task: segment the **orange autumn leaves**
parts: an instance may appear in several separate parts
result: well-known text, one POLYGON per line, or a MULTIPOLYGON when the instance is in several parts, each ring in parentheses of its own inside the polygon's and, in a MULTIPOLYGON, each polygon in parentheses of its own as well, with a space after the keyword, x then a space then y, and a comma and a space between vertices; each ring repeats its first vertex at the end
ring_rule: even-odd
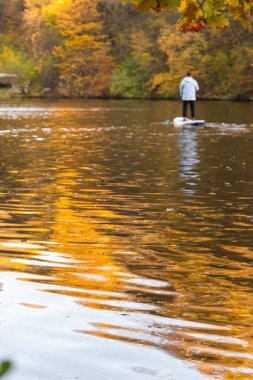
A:
POLYGON ((57 66, 60 74, 60 85, 59 92, 65 96, 80 96, 84 97, 95 96, 104 96, 108 95, 110 85, 109 81, 113 63, 112 58, 109 53, 110 46, 102 32, 102 25, 96 7, 94 7, 94 0, 67 0, 62 4, 56 5, 55 20, 56 26, 62 40, 61 45, 55 47, 54 52, 58 60, 57 66))
POLYGON ((241 21, 244 27, 250 28, 250 23, 253 12, 253 0, 121 0, 125 3, 130 2, 138 9, 143 12, 151 10, 160 11, 166 8, 173 9, 177 9, 181 15, 181 16, 177 24, 178 28, 184 31, 194 30, 195 31, 200 31, 205 26, 209 26, 221 28, 227 26, 230 18, 241 21))
MULTIPOLYGON (((178 83, 185 70, 185 65, 194 72, 201 84, 201 97, 211 99, 253 99, 252 84, 252 56, 252 33, 241 27, 241 23, 230 20, 230 28, 220 28, 228 24, 228 2, 224 0, 208 0, 197 3, 196 0, 186 0, 148 1, 130 0, 134 5, 128 4, 124 6, 120 0, 11 0, 7 3, 0 0, 0 8, 3 9, 0 66, 2 72, 12 72, 18 76, 21 88, 29 84, 29 94, 37 96, 56 96, 89 98, 96 97, 145 98, 176 97, 178 93, 178 83), (182 33, 181 30, 198 30, 203 28, 201 33, 182 33), (205 28, 207 24, 214 28, 205 28), (157 11, 148 12, 151 8, 157 11), (161 11, 166 7, 167 11, 161 11)), ((252 5, 249 1, 231 0, 229 4, 231 17, 236 18, 238 14, 245 17, 245 24, 252 5)))
POLYGON ((110 90, 110 78, 113 67, 113 58, 110 52, 110 42, 104 34, 101 16, 97 10, 98 2, 93 0, 25 0, 25 10, 23 15, 26 43, 26 48, 36 60, 36 65, 40 78, 45 78, 46 87, 53 87, 53 89, 58 95, 66 97, 104 97, 109 96, 110 90))
POLYGON ((63 3, 53 2, 51 11, 54 15, 54 22, 62 43, 55 47, 54 53, 58 61, 56 65, 59 71, 60 86, 57 91, 65 96, 80 96, 84 97, 95 96, 108 95, 110 85, 109 80, 113 62, 109 52, 110 45, 106 40, 102 32, 102 25, 96 7, 93 0, 68 0, 63 3))

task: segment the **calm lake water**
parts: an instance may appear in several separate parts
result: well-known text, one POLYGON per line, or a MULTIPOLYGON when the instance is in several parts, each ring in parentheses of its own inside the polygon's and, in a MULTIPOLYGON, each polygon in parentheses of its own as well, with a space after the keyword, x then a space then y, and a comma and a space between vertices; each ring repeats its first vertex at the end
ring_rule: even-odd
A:
POLYGON ((206 126, 180 129, 163 125, 176 103, 163 101, 34 101, 2 102, 0 108, 0 194, 0 358, 11 358, 14 370, 5 378, 11 380, 162 380, 253 379, 253 168, 253 103, 209 102, 198 103, 198 117, 208 120, 206 126))

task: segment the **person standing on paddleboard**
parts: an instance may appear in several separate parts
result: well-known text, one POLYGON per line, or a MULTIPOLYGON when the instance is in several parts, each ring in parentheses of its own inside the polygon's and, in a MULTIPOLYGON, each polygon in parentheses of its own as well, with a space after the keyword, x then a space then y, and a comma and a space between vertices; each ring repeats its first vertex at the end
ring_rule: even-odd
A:
POLYGON ((200 89, 196 80, 192 78, 191 73, 192 72, 188 71, 185 76, 182 80, 180 84, 180 93, 183 103, 183 118, 185 119, 187 118, 187 114, 188 102, 190 105, 191 113, 191 117, 194 121, 195 119, 195 112, 196 92, 200 89))

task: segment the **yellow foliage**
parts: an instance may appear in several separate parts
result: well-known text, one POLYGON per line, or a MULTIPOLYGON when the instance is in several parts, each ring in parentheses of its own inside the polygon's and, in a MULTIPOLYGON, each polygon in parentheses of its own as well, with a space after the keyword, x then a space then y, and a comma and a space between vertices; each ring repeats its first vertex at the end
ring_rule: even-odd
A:
POLYGON ((54 26, 62 40, 60 44, 54 48, 54 54, 58 61, 56 65, 59 71, 59 76, 60 80, 58 88, 59 92, 65 96, 102 96, 108 93, 110 85, 109 81, 112 65, 112 59, 109 53, 110 44, 104 41, 104 37, 102 33, 102 27, 96 7, 96 3, 92 0, 67 0, 63 2, 56 1, 50 4, 45 11, 49 20, 53 20, 54 26))

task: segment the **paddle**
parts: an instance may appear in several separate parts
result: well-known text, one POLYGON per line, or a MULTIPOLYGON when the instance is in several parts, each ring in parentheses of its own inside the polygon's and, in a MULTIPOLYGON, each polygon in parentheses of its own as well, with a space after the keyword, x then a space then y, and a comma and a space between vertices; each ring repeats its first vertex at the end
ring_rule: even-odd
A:
POLYGON ((169 118, 163 123, 168 126, 170 123, 170 119, 175 113, 178 107, 181 102, 181 98, 177 103, 175 107, 169 116, 169 118))

